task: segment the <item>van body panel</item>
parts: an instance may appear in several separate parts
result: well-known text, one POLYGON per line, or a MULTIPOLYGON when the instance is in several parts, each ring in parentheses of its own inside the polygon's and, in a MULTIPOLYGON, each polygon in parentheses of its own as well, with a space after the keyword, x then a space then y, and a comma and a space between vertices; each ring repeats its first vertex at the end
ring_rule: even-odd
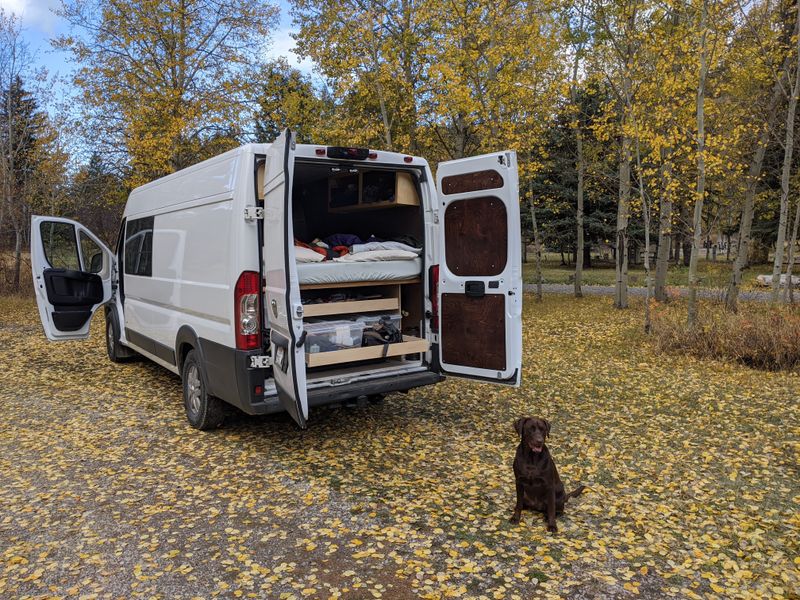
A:
MULTIPOLYGON (((248 144, 132 190, 125 209, 116 255, 104 247, 101 273, 92 273, 77 249, 79 269, 73 282, 90 281, 92 305, 82 309, 90 315, 103 303, 118 324, 119 343, 179 375, 188 350, 198 351, 211 394, 252 415, 286 411, 303 427, 308 417, 308 407, 365 395, 402 391, 442 381, 444 373, 499 383, 518 383, 521 347, 521 276, 518 211, 509 210, 518 202, 515 155, 507 152, 440 164, 435 180, 426 160, 398 153, 370 150, 366 160, 327 154, 328 147, 312 144, 296 145, 288 130, 271 144, 248 144), (348 363, 306 371, 303 313, 294 247, 293 190, 302 191, 303 172, 321 171, 385 171, 410 172, 420 200, 416 214, 410 206, 396 212, 362 213, 353 226, 372 228, 367 215, 376 215, 376 235, 405 234, 421 237, 423 266, 419 281, 402 286, 404 311, 411 306, 414 327, 431 344, 425 353, 376 362, 348 363), (507 209, 506 229, 509 263, 498 276, 476 277, 484 281, 487 295, 502 296, 503 342, 494 345, 504 351, 508 368, 501 370, 441 361, 448 356, 440 333, 431 328, 434 315, 442 322, 442 296, 456 294, 464 304, 466 282, 477 279, 447 270, 446 208, 456 200, 471 200, 470 192, 441 194, 441 177, 473 173, 492 166, 497 161, 505 182, 501 189, 491 191, 507 209), (261 348, 237 349, 236 282, 244 271, 259 273, 265 286, 260 292, 261 348), (433 265, 441 265, 437 283, 429 280, 433 265), (299 179, 294 177, 294 165, 303 163, 299 179), (488 285, 500 278, 503 288, 488 285), (430 291, 438 287, 438 294, 432 299, 430 291)), ((31 252, 40 317, 49 339, 79 339, 88 336, 89 322, 74 331, 57 331, 44 283, 45 253, 34 223, 31 252)), ((336 226, 353 224, 346 215, 321 212, 326 201, 320 200, 311 214, 325 229, 325 218, 333 218, 336 226)), ((70 223, 74 231, 95 238, 76 222, 46 217, 50 220, 70 223)), ((319 177, 310 180, 307 190, 319 190, 319 177)))

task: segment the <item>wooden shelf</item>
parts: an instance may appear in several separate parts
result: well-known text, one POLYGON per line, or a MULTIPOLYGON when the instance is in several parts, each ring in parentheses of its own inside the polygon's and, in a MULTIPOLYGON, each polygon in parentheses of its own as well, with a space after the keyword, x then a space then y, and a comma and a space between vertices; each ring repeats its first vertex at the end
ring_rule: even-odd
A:
POLYGON ((397 311, 400 307, 399 298, 384 298, 367 300, 345 301, 304 305, 304 317, 314 317, 355 313, 382 311, 397 311))
POLYGON ((306 363, 308 367, 316 367, 342 363, 376 359, 384 357, 392 357, 425 352, 430 348, 427 340, 410 336, 403 336, 403 342, 390 344, 386 347, 382 346, 372 346, 310 354, 306 354, 306 363))
POLYGON ((394 172, 368 170, 353 174, 342 174, 329 178, 329 196, 328 207, 329 213, 347 213, 365 210, 389 208, 400 206, 420 206, 420 201, 413 177, 410 173, 400 171, 394 172), (394 177, 394 189, 391 200, 384 200, 369 202, 364 202, 364 187, 370 184, 365 184, 365 180, 375 176, 394 177), (346 187, 357 183, 357 193, 356 202, 352 202, 345 205, 334 206, 333 198, 340 186, 346 187), (342 182, 346 182, 343 186, 342 182))
POLYGON ((300 290, 311 290, 318 289, 358 287, 372 286, 401 285, 412 284, 421 282, 421 277, 408 278, 410 279, 394 280, 360 281, 335 283, 301 284, 299 286, 300 290))

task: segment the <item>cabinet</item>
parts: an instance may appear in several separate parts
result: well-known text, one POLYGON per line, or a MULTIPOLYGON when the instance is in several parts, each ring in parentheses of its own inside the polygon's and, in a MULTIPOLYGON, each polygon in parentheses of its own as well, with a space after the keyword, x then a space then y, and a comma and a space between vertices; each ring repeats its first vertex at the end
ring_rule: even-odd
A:
MULTIPOLYGON (((355 316, 372 313, 399 314, 408 315, 408 330, 418 334, 419 327, 414 326, 422 316, 409 306, 409 310, 402 311, 401 303, 405 290, 419 293, 420 284, 418 279, 390 284, 362 286, 355 283, 323 286, 301 286, 301 290, 305 291, 312 298, 316 295, 324 296, 333 291, 351 288, 359 289, 366 295, 379 295, 379 298, 346 300, 337 302, 310 303, 304 305, 304 318, 336 316, 346 319, 348 315, 355 316)), ((385 346, 367 346, 306 354, 306 363, 308 367, 320 367, 338 365, 344 363, 390 358, 399 358, 427 352, 431 344, 425 339, 403 333, 403 342, 392 343, 385 346)))
POLYGON ((343 173, 329 178, 328 199, 328 206, 329 212, 338 213, 403 206, 420 206, 420 201, 413 177, 408 173, 404 172, 377 170, 369 170, 356 173, 343 173))

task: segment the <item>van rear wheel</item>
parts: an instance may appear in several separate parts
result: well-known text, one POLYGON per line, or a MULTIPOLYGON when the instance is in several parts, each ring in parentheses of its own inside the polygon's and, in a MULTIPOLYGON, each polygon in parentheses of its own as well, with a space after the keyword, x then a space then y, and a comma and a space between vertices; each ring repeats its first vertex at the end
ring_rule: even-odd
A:
POLYGON ((223 401, 209 394, 207 386, 207 380, 198 354, 194 349, 187 354, 182 371, 184 404, 188 421, 192 427, 201 430, 207 430, 217 428, 222 424, 224 417, 224 405, 223 401))

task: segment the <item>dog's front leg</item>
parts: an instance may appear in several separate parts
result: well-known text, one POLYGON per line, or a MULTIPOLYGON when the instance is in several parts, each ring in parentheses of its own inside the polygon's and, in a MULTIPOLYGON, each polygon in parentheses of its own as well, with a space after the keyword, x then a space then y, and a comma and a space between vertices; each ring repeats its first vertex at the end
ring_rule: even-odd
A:
POLYGON ((524 490, 522 484, 518 481, 516 481, 516 503, 510 522, 516 524, 520 522, 523 506, 524 490))
POLYGON ((547 521, 548 523, 547 528, 549 532, 557 532, 556 515, 555 486, 550 486, 547 496, 547 521))

